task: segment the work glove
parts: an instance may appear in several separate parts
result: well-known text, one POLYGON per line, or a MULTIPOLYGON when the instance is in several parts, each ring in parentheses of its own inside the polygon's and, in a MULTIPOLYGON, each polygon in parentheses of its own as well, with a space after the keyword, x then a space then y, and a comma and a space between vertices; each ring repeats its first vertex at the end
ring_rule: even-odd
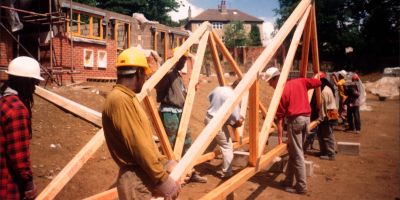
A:
POLYGON ((179 183, 175 181, 169 176, 167 180, 156 187, 157 194, 158 192, 160 196, 164 197, 164 200, 173 200, 177 198, 179 194, 181 188, 179 183))
POLYGON ((31 182, 27 184, 24 192, 24 200, 34 200, 36 198, 37 194, 37 190, 35 184, 32 182, 31 182))

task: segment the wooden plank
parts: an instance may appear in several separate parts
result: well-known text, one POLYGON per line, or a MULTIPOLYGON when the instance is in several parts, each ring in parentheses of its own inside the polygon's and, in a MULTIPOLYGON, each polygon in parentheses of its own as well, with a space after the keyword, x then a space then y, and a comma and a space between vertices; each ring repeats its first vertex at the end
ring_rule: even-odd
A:
POLYGON ((82 200, 113 200, 118 199, 118 193, 116 188, 112 188, 112 189, 106 191, 92 196, 84 199, 82 200))
POLYGON ((309 53, 310 42, 311 32, 311 16, 310 14, 307 20, 303 35, 302 46, 302 53, 300 69, 300 77, 306 77, 307 73, 309 53))
POLYGON ((165 63, 151 76, 149 80, 147 80, 143 86, 141 91, 137 96, 139 102, 143 101, 144 97, 148 95, 148 92, 152 90, 155 86, 165 75, 177 62, 180 58, 194 43, 198 41, 205 31, 210 27, 210 23, 206 22, 204 22, 181 46, 175 51, 173 57, 165 61, 165 63))
POLYGON ((162 149, 164 153, 168 158, 170 160, 176 160, 175 157, 174 153, 171 146, 166 133, 161 119, 158 113, 157 107, 155 102, 152 96, 146 96, 144 100, 144 102, 150 114, 150 118, 152 121, 160 142, 161 142, 162 149))
MULTIPOLYGON (((312 53, 313 71, 315 76, 316 74, 319 79, 320 64, 319 66, 319 55, 318 46, 317 33, 316 20, 315 3, 314 1, 312 6, 311 13, 311 37, 312 53)), ((319 87, 315 89, 316 91, 316 99, 317 107, 321 107, 322 105, 321 88, 319 87)))
POLYGON ((98 148, 102 145, 105 140, 103 129, 100 129, 96 134, 74 157, 57 175, 44 189, 38 196, 35 200, 50 200, 55 198, 55 197, 68 182, 79 170, 88 159, 91 158, 98 148))
POLYGON ((261 155, 264 150, 266 142, 268 138, 269 134, 269 130, 274 119, 284 88, 286 81, 292 65, 301 36, 307 20, 308 16, 310 12, 311 6, 307 6, 307 9, 301 19, 296 29, 291 42, 288 53, 285 60, 280 76, 268 109, 267 116, 262 127, 261 132, 259 147, 259 154, 261 155))
POLYGON ((224 76, 224 72, 223 72, 221 64, 219 59, 218 52, 217 50, 215 41, 213 36, 212 33, 209 36, 209 43, 211 50, 212 57, 213 59, 214 65, 217 75, 219 83, 219 85, 223 86, 227 84, 226 83, 224 76))
POLYGON ((220 185, 216 188, 205 195, 205 196, 201 197, 201 200, 205 200, 218 199, 222 200, 223 199, 237 188, 243 184, 249 179, 262 169, 273 162, 276 157, 287 153, 287 145, 285 144, 281 144, 276 147, 262 156, 261 155, 259 166, 257 167, 248 167, 244 169, 235 175, 231 178, 220 185))
POLYGON ((258 154, 258 145, 259 133, 258 135, 259 127, 259 95, 259 81, 257 80, 252 84, 254 85, 250 88, 249 97, 249 140, 250 138, 249 147, 249 162, 250 166, 254 166, 253 167, 257 165, 257 160, 261 154, 258 154))
POLYGON ((181 157, 184 145, 184 142, 192 110, 196 92, 196 86, 199 80, 200 73, 207 44, 209 33, 207 30, 200 41, 196 55, 195 61, 189 84, 184 106, 181 118, 179 125, 178 131, 174 148, 174 152, 177 159, 181 157))
POLYGON ((175 168, 170 175, 175 180, 179 180, 185 171, 193 167, 196 158, 199 158, 215 136, 217 132, 222 126, 232 112, 234 108, 240 101, 245 91, 247 91, 257 78, 258 73, 262 70, 270 60, 298 20, 304 13, 311 1, 312 0, 302 0, 300 3, 273 39, 270 45, 265 48, 261 55, 257 59, 256 61, 246 74, 244 75, 242 80, 234 90, 234 95, 233 95, 227 99, 207 126, 202 131, 184 156, 175 168))
POLYGON ((236 62, 232 56, 229 52, 225 45, 224 45, 222 41, 219 37, 217 33, 216 33, 214 29, 212 32, 212 35, 217 44, 220 48, 224 56, 228 61, 239 78, 242 78, 243 76, 243 74, 240 69, 236 62))
MULTIPOLYGON (((85 200, 102 200, 117 199, 118 197, 117 191, 116 188, 114 188, 101 193, 100 193, 84 199, 85 200)), ((196 165, 206 162, 206 161, 214 159, 216 156, 221 154, 220 150, 215 150, 215 151, 207 153, 203 155, 198 159, 197 158, 195 166, 196 165)), ((234 149, 237 149, 241 147, 249 142, 249 138, 247 137, 243 139, 243 143, 241 144, 240 144, 237 142, 233 143, 234 149)))
POLYGON ((58 106, 59 106, 73 113, 94 124, 100 127, 102 126, 101 117, 101 113, 84 106, 68 99, 61 96, 55 93, 38 86, 36 86, 35 94, 58 106))

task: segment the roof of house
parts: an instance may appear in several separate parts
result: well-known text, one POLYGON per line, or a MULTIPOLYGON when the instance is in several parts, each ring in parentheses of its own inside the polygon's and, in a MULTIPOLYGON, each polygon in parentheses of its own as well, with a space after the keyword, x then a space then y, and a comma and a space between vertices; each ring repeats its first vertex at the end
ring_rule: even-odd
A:
POLYGON ((219 21, 223 22, 236 21, 255 22, 259 23, 263 23, 264 21, 258 18, 245 13, 239 10, 235 9, 226 9, 226 13, 220 12, 220 10, 216 9, 208 9, 201 13, 197 16, 189 20, 189 21, 193 22, 194 21, 219 21))

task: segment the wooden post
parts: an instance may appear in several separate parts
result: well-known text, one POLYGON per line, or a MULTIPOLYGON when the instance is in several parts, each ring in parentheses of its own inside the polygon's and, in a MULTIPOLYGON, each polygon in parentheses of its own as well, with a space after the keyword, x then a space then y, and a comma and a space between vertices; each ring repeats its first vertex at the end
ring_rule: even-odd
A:
POLYGON ((145 96, 147 97, 143 100, 150 114, 150 117, 152 121, 157 134, 161 143, 162 148, 164 153, 168 158, 170 160, 176 160, 174 154, 164 127, 157 110, 156 104, 153 99, 152 96, 145 96))
MULTIPOLYGON (((318 43, 317 36, 316 17, 315 6, 315 2, 313 2, 312 6, 311 17, 312 15, 311 29, 311 35, 312 55, 313 69, 314 75, 315 75, 319 74, 320 69, 319 60, 318 43)), ((316 98, 317 106, 320 107, 322 106, 321 89, 320 87, 319 87, 315 89, 316 94, 316 98)), ((318 76, 319 79, 319 75, 318 76)))
POLYGON ((306 77, 307 75, 309 52, 310 41, 311 29, 311 23, 312 19, 310 14, 307 20, 303 35, 302 48, 302 55, 300 69, 300 77, 306 77))
POLYGON ((226 83, 223 72, 221 64, 219 58, 218 53, 215 42, 214 38, 212 34, 212 32, 209 36, 209 44, 211 49, 211 53, 213 58, 214 65, 217 75, 219 83, 219 85, 223 86, 227 84, 226 83))
MULTIPOLYGON (((281 72, 280 76, 268 109, 268 113, 263 125, 261 132, 259 147, 259 155, 261 155, 264 150, 267 138, 268 138, 270 129, 277 109, 280 101, 289 72, 293 63, 293 61, 304 27, 310 12, 311 6, 307 6, 307 9, 303 15, 296 29, 287 55, 281 72)), ((300 3, 305 2, 304 0, 300 3)))
POLYGON ((193 106, 193 102, 195 97, 195 88, 198 82, 205 51, 209 34, 207 30, 200 41, 194 64, 190 82, 189 81, 188 91, 185 102, 182 114, 176 139, 174 148, 174 152, 177 159, 181 157, 184 145, 185 138, 187 129, 189 124, 190 117, 193 106))
POLYGON ((258 148, 259 143, 258 145, 259 133, 258 135, 259 127, 259 82, 257 79, 253 84, 250 89, 249 96, 249 140, 250 138, 249 145, 249 164, 253 167, 257 165, 257 160, 260 154, 259 155, 258 148))
POLYGON ((304 13, 311 1, 312 0, 302 0, 274 38, 271 43, 261 54, 253 65, 243 77, 242 81, 239 84, 234 90, 234 95, 228 98, 218 111, 210 122, 202 131, 189 149, 170 175, 175 180, 180 180, 180 179, 186 170, 192 168, 196 158, 202 154, 215 136, 217 132, 222 126, 232 112, 234 108, 240 101, 245 91, 247 91, 257 78, 257 74, 263 69, 270 60, 276 51, 290 31, 304 13))

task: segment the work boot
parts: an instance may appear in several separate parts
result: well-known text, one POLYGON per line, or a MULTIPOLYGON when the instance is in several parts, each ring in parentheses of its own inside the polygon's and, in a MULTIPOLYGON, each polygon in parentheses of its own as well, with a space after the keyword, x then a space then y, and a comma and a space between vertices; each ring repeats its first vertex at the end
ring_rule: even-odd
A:
POLYGON ((319 157, 321 158, 319 159, 325 160, 329 160, 334 161, 335 159, 336 161, 335 156, 323 155, 319 157))
POLYGON ((232 177, 233 173, 231 172, 223 172, 220 174, 220 178, 223 179, 230 179, 228 178, 232 177))
POLYGON ((293 187, 285 187, 285 189, 284 189, 286 192, 299 194, 302 195, 306 195, 307 193, 307 189, 301 189, 303 190, 297 189, 296 189, 293 187))
POLYGON ((203 183, 207 183, 207 178, 205 177, 200 176, 197 172, 194 172, 190 178, 190 181, 193 182, 203 183))

